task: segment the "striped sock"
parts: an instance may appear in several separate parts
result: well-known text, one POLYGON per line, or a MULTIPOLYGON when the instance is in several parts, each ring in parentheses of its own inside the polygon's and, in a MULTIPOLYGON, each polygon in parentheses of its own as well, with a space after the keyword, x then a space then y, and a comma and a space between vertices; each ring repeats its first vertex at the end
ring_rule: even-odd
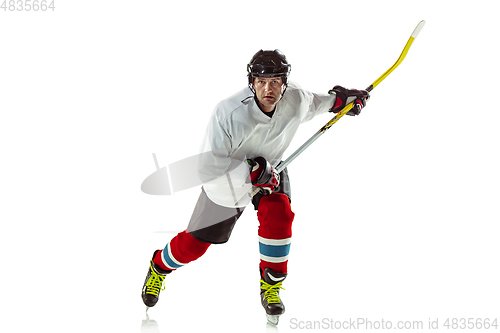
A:
POLYGON ((260 260, 261 258, 260 266, 263 272, 267 266, 274 271, 280 273, 287 273, 287 269, 288 257, 290 249, 291 243, 291 238, 281 239, 269 239, 259 236, 259 242, 260 260))
POLYGON ((210 243, 201 242, 192 236, 185 230, 174 237, 156 257, 153 261, 161 268, 167 270, 175 270, 202 256, 206 251, 210 245, 210 243), (157 263, 158 260, 162 263, 157 263))
POLYGON ((287 269, 288 257, 290 249, 292 233, 292 223, 295 215, 291 209, 289 200, 287 196, 280 193, 276 193, 262 198, 259 204, 258 211, 258 218, 260 223, 258 232, 259 238, 259 248, 261 261, 260 266, 263 272, 267 266, 278 273, 287 273, 287 269))

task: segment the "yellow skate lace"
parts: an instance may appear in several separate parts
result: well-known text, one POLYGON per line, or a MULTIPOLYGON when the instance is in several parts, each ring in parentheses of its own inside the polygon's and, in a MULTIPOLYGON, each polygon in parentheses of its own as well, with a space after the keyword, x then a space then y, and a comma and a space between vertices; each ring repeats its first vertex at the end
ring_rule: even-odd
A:
POLYGON ((285 290, 285 288, 282 288, 282 282, 276 283, 275 285, 271 285, 262 280, 260 280, 261 284, 262 282, 261 289, 266 290, 264 294, 264 295, 266 299, 269 304, 274 303, 279 303, 281 302, 279 296, 278 291, 279 293, 279 289, 281 289, 285 290))
POLYGON ((164 283, 165 276, 163 275, 157 274, 150 263, 151 271, 151 275, 146 284, 147 288, 146 294, 150 294, 158 296, 160 290, 165 290, 164 283))

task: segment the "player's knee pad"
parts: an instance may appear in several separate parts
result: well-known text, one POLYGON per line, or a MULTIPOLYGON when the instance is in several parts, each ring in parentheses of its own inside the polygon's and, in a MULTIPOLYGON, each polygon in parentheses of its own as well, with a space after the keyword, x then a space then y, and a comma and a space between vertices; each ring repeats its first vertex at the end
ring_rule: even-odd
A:
POLYGON ((280 238, 291 237, 291 227, 295 214, 292 212, 289 199, 285 194, 275 193, 268 196, 264 196, 260 201, 257 214, 260 223, 259 230, 259 235, 263 237, 275 238, 278 237, 280 238))
POLYGON ((259 204, 258 215, 260 221, 264 223, 270 221, 274 223, 283 223, 285 224, 293 222, 294 214, 291 209, 290 202, 288 198, 285 194, 276 193, 268 196, 264 196, 261 200, 259 204))
POLYGON ((168 243, 163 251, 163 260, 165 265, 170 269, 176 269, 181 267, 192 261, 196 260, 206 252, 210 244, 202 242, 196 239, 186 231, 182 231, 168 243))
POLYGON ((182 252, 184 257, 188 260, 192 260, 196 259, 204 254, 207 250, 210 245, 209 243, 203 242, 196 239, 186 230, 180 234, 182 234, 182 240, 185 245, 182 252))

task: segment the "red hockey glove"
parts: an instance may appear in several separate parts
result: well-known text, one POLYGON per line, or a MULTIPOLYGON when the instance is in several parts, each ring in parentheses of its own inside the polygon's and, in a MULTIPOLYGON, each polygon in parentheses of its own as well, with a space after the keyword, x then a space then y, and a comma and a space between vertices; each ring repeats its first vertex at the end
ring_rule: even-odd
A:
POLYGON ((353 108, 345 114, 353 116, 360 114, 362 107, 366 106, 366 102, 370 97, 368 91, 364 90, 347 89, 338 85, 329 91, 329 94, 335 93, 337 98, 333 107, 328 111, 331 112, 337 113, 340 111, 347 105, 351 102, 353 102, 353 108))
POLYGON ((276 173, 274 169, 266 159, 262 157, 258 157, 256 158, 247 160, 250 166, 250 180, 254 186, 261 188, 261 192, 265 195, 270 195, 278 187, 280 178, 278 173, 276 173))

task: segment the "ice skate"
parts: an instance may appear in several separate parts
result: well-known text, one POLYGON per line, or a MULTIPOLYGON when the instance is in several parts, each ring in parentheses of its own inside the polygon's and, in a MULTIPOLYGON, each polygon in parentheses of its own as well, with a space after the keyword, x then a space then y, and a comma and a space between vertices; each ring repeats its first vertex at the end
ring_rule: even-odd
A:
POLYGON ((269 268, 265 268, 264 274, 264 278, 260 280, 261 288, 260 294, 261 296, 261 302, 266 312, 266 316, 269 323, 273 325, 277 325, 279 321, 279 316, 285 312, 285 307, 280 299, 279 294, 279 289, 285 289, 281 287, 282 285, 282 281, 286 278, 287 274, 285 273, 278 273, 269 268))
MULTIPOLYGON (((168 274, 172 271, 165 271, 159 268, 153 261, 151 258, 149 270, 144 283, 142 291, 142 297, 143 301, 146 306, 146 311, 151 307, 152 307, 158 302, 159 298, 160 291, 165 289, 163 285, 165 277, 168 274)), ((154 252, 153 259, 156 254, 159 250, 154 252)))

